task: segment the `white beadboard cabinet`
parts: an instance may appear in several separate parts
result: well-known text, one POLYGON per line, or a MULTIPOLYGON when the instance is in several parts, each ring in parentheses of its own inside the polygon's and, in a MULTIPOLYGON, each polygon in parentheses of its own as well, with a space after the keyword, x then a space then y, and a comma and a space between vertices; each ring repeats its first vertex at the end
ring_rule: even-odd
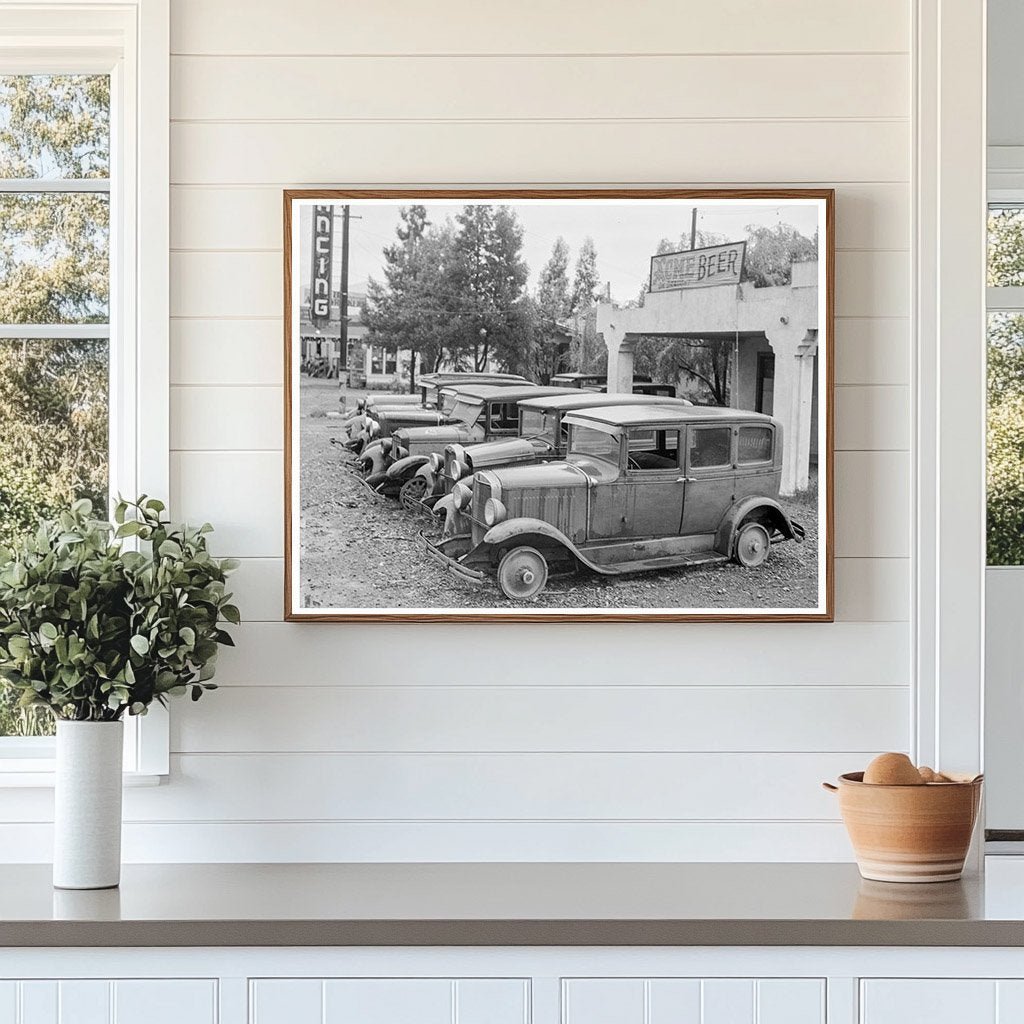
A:
POLYGON ((0 1024, 1020 1024, 1024 1019, 1024 961, 1018 948, 698 947, 499 947, 309 948, 0 949, 0 1024))

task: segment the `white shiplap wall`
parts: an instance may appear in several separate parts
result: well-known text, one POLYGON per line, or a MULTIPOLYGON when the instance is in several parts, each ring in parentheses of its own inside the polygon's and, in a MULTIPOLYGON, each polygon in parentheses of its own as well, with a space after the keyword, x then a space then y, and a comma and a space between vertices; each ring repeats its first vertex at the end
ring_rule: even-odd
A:
MULTIPOLYGON (((172 496, 176 515, 216 522, 218 550, 244 558, 236 589, 247 620, 218 674, 222 690, 174 713, 171 784, 126 794, 128 859, 845 859, 850 855, 833 803, 817 782, 910 742, 910 465, 910 0, 726 0, 698 7, 660 0, 624 8, 609 1, 508 4, 490 0, 342 5, 329 0, 172 0, 172 496), (838 190, 836 378, 836 624, 468 625, 327 625, 282 623, 281 189, 313 184, 833 184, 838 190)), ((6 818, 41 836, 51 808, 39 793, 8 793, 6 818)))

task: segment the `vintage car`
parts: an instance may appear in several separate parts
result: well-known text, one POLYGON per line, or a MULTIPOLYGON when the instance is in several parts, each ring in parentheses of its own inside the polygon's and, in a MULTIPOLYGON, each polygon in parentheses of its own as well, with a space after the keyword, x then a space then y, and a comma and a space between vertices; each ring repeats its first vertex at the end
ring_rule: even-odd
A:
POLYGON ((567 451, 567 427, 563 425, 563 416, 574 411, 612 405, 661 405, 692 406, 691 402, 684 399, 662 398, 640 394, 605 394, 573 389, 573 393, 524 400, 519 403, 519 436, 513 440, 504 440, 467 446, 451 444, 445 448, 443 460, 433 455, 417 472, 427 480, 426 494, 434 496, 433 507, 436 515, 444 519, 442 536, 446 538, 470 532, 470 507, 473 475, 476 471, 564 458, 567 451), (456 504, 455 486, 460 485, 456 504))
MULTIPOLYGON (((442 397, 451 388, 466 384, 493 384, 499 386, 520 386, 531 383, 523 377, 515 374, 452 371, 424 374, 417 380, 417 393, 413 395, 368 394, 359 400, 355 409, 344 420, 349 442, 346 446, 358 454, 373 437, 387 436, 372 424, 380 421, 382 415, 390 414, 391 423, 417 411, 433 414, 444 413, 442 397)), ((428 418, 419 420, 419 424, 440 421, 428 418)))
POLYGON ((621 405, 577 411, 563 418, 571 432, 566 460, 477 472, 474 479, 472 533, 435 544, 425 539, 427 550, 451 570, 475 581, 493 574, 501 591, 511 600, 531 600, 544 590, 550 571, 572 571, 583 567, 607 575, 718 563, 732 559, 750 569, 764 563, 774 542, 803 540, 805 528, 790 519, 779 504, 783 440, 781 423, 763 414, 724 408, 621 405))
POLYGON ((375 483, 378 493, 390 496, 398 496, 404 506, 411 509, 418 506, 427 494, 426 481, 416 473, 434 454, 441 456, 448 444, 472 444, 505 438, 512 439, 518 437, 519 425, 518 401, 527 398, 572 393, 571 389, 526 385, 519 387, 478 385, 461 387, 455 403, 444 425, 399 429, 393 433, 384 477, 375 483))

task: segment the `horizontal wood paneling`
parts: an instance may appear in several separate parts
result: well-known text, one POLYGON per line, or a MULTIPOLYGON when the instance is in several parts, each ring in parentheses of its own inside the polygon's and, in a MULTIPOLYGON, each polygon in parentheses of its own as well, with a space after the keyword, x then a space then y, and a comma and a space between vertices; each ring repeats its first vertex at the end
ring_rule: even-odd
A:
POLYGON ((838 556, 903 558, 910 556, 911 502, 910 454, 901 452, 842 452, 835 457, 835 549, 838 556))
POLYGON ((171 129, 171 182, 177 184, 267 184, 289 181, 293 186, 333 183, 523 183, 670 182, 741 184, 755 179, 794 184, 825 180, 837 182, 906 182, 909 170, 908 124, 894 121, 755 121, 739 122, 654 121, 644 122, 481 122, 309 124, 305 123, 175 123, 171 129))
POLYGON ((481 754, 435 753, 396 754, 176 755, 170 759, 175 785, 146 790, 125 790, 125 820, 386 820, 563 819, 688 820, 829 819, 838 815, 834 796, 822 790, 819 782, 866 763, 879 751, 842 753, 687 753, 481 754))
POLYGON ((211 549, 221 554, 233 553, 254 556, 281 556, 283 552, 283 454, 279 452, 194 452, 182 453, 171 451, 171 500, 176 516, 185 521, 215 523, 216 531, 211 537, 211 549))
POLYGON ((909 320, 905 318, 854 317, 837 319, 835 325, 835 375, 837 384, 866 384, 870 385, 893 384, 909 384, 912 346, 909 320))
MULTIPOLYGON (((173 186, 171 196, 171 245, 173 249, 269 249, 280 252, 282 244, 282 190, 286 184, 276 186, 188 185, 173 186)), ((909 244, 909 189, 904 183, 878 183, 874 184, 844 184, 837 189, 836 208, 837 248, 842 249, 906 249, 909 244)), ((831 187, 834 182, 813 182, 807 187, 831 187)))
MULTIPOLYGON (((228 252, 190 251, 171 253, 171 312, 173 316, 207 317, 281 317, 283 313, 282 263, 277 252, 228 252)), ((897 250, 873 251, 853 250, 836 253, 836 313, 842 317, 906 317, 909 312, 909 252, 897 250)))
POLYGON ((280 386, 211 386, 171 387, 170 399, 171 450, 283 450, 283 394, 280 386))
MULTIPOLYGON (((349 821, 309 822, 208 822, 126 823, 123 832, 124 861, 145 863, 358 862, 407 861, 465 862, 518 859, 542 861, 761 861, 767 859, 801 862, 848 861, 851 855, 848 837, 840 821, 708 822, 508 822, 483 821, 477 822, 375 822, 349 821)), ((52 861, 52 824, 43 822, 0 825, 0 864, 52 861)))
POLYGON ((910 7, 887 0, 859 0, 838 10, 817 0, 789 0, 783 9, 755 0, 729 0, 697 10, 668 0, 654 0, 630 10, 628 19, 614 0, 571 0, 554 5, 541 0, 527 0, 512 7, 494 0, 451 0, 428 11, 413 0, 390 0, 385 8, 325 4, 320 0, 296 0, 285 6, 273 0, 250 0, 243 18, 233 0, 176 0, 172 7, 171 44, 173 53, 296 54, 321 53, 441 54, 464 53, 655 53, 674 52, 729 53, 906 51, 910 44, 910 7))
POLYGON ((898 386, 842 386, 835 390, 835 445, 837 450, 852 451, 890 450, 907 451, 910 447, 910 388, 898 386))
MULTIPOLYGON (((910 3, 728 0, 701 8, 658 0, 623 11, 607 1, 517 5, 452 0, 441 10, 403 0, 379 6, 252 0, 241 14, 237 0, 174 0, 171 150, 172 502, 176 516, 215 523, 213 550, 246 558, 233 583, 246 619, 219 664, 220 690, 172 715, 175 752, 169 784, 126 792, 126 860, 846 860, 851 854, 835 805, 817 783, 908 743, 911 669, 910 440, 910 3), (835 185, 837 193, 836 382, 836 460, 836 624, 323 625, 282 623, 281 284, 281 188, 322 184, 518 184, 835 185)), ((52 790, 8 790, 0 810, 0 862, 51 856, 52 790)))
POLYGON ((537 120, 589 118, 598 110, 604 119, 695 118, 699 120, 788 116, 825 119, 905 117, 909 101, 909 64, 903 54, 828 55, 654 56, 641 60, 623 56, 309 57, 177 57, 171 61, 172 120, 381 120, 400 119, 537 120), (770 82, 770 88, 750 89, 751 81, 770 82))
POLYGON ((681 685, 688 680, 707 685, 905 685, 910 678, 909 632, 905 623, 840 623, 829 626, 789 623, 637 624, 518 624, 514 627, 476 622, 471 625, 418 624, 334 625, 279 623, 247 623, 235 631, 239 646, 220 653, 218 682, 285 687, 297 683, 324 685, 378 684, 499 686, 506 685, 681 685), (472 651, 483 652, 480 658, 468 657, 472 651), (452 649, 460 654, 452 664, 452 649))
MULTIPOLYGON (((840 558, 836 560, 837 621, 872 622, 905 621, 910 618, 910 567, 908 558, 840 558)), ((283 558, 245 558, 236 574, 231 577, 231 586, 245 622, 278 622, 283 614, 283 558)))
POLYGON ((776 752, 898 748, 907 734, 909 703, 907 687, 813 687, 645 686, 563 687, 553 681, 546 687, 390 686, 288 687, 288 714, 281 715, 281 691, 267 687, 222 687, 208 700, 179 708, 173 719, 172 752, 325 752, 505 751, 516 752, 571 751, 776 752), (727 733, 708 733, 708 721, 729 721, 727 733))
POLYGON ((283 388, 283 327, 279 320, 172 320, 170 327, 170 385, 273 385, 283 388))

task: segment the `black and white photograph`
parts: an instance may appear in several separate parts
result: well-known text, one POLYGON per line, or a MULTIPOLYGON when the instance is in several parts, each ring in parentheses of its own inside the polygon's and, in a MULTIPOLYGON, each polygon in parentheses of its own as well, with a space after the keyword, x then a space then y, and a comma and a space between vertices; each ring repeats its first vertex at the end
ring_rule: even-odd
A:
POLYGON ((831 621, 832 199, 831 190, 636 192, 286 192, 286 558, 288 617, 295 619, 778 619, 831 621))

